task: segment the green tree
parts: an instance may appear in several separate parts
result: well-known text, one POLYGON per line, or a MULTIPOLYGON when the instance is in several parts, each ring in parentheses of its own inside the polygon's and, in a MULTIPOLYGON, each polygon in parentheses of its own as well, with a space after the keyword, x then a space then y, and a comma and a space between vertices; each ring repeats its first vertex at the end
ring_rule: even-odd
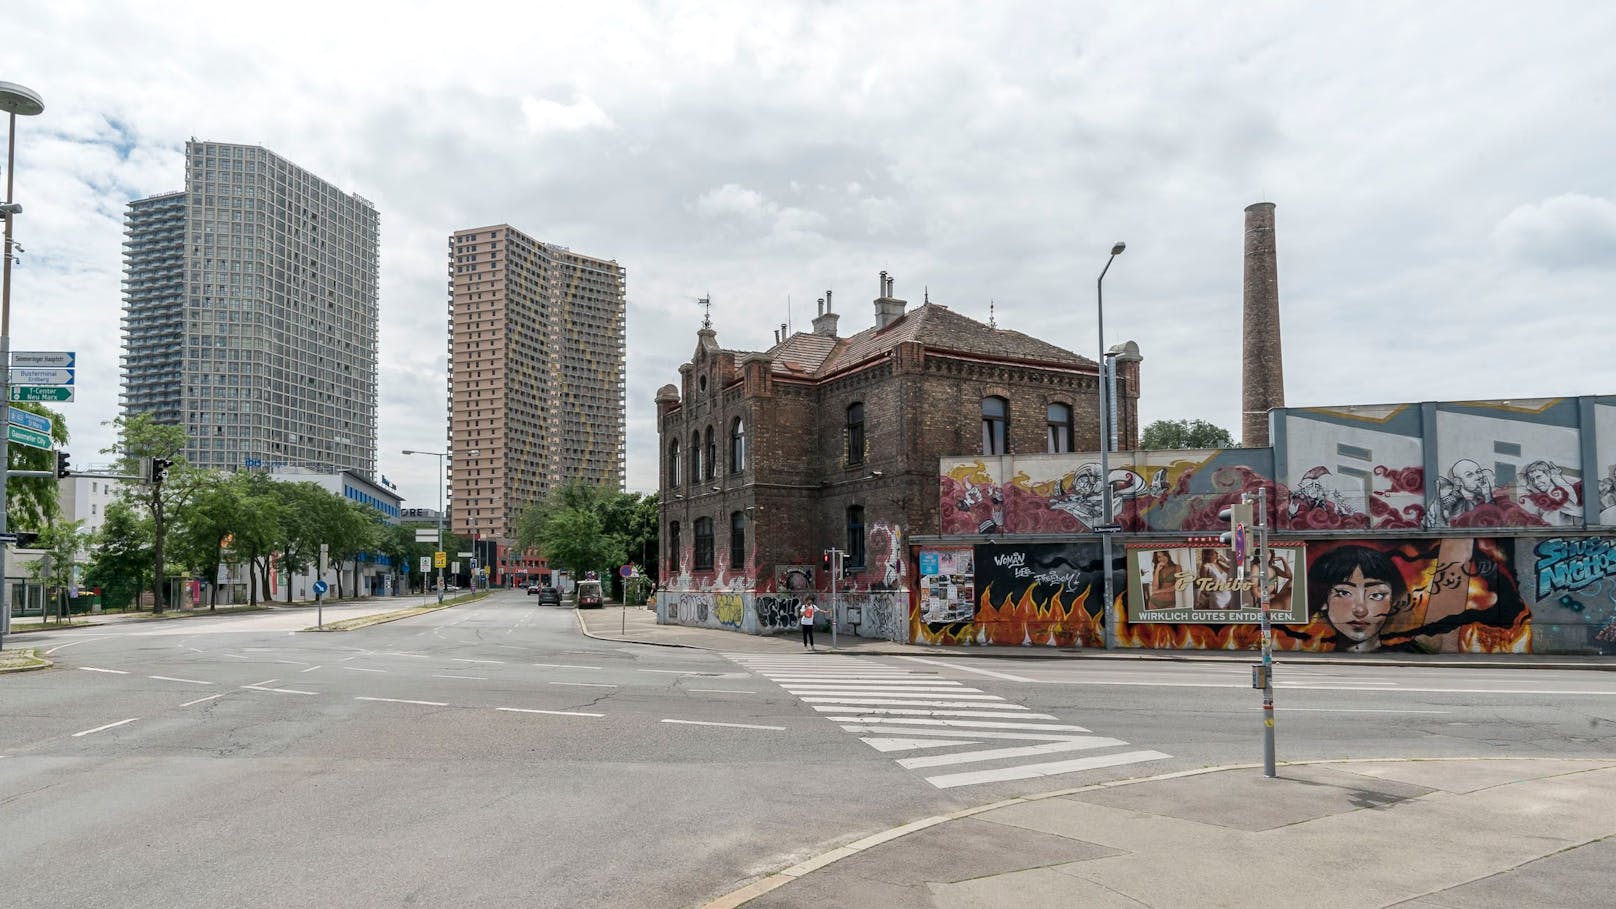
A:
POLYGON ((418 574, 416 561, 418 553, 414 539, 415 527, 401 524, 394 525, 385 524, 380 528, 376 551, 385 557, 394 569, 395 575, 402 574, 405 581, 413 574, 418 574))
POLYGON ((577 578, 589 571, 608 572, 625 561, 627 552, 623 527, 629 523, 627 516, 631 511, 616 501, 621 495, 575 480, 553 491, 549 496, 525 510, 516 523, 517 544, 525 549, 536 548, 552 567, 568 570, 577 578), (618 530, 608 527, 608 515, 618 530))
MULTIPOLYGON (((55 479, 44 477, 19 477, 12 479, 8 487, 6 510, 7 528, 13 531, 24 530, 39 532, 56 519, 59 513, 58 485, 55 479)), ((56 468, 55 452, 13 443, 7 447, 10 470, 46 470, 54 472, 56 468)), ((64 417, 41 404, 17 402, 10 406, 50 419, 51 425, 50 437, 59 448, 68 442, 69 437, 64 417)))
POLYGON ((121 500, 108 503, 101 529, 93 538, 94 545, 85 577, 85 585, 101 589, 104 604, 121 608, 129 606, 146 586, 153 564, 152 550, 153 530, 151 520, 137 504, 121 500))
POLYGON ((181 510, 199 488, 200 475, 186 464, 181 453, 187 442, 187 436, 183 427, 159 424, 148 412, 120 415, 112 422, 119 439, 114 446, 102 452, 119 456, 117 471, 124 475, 141 475, 145 459, 164 458, 172 462, 166 477, 156 477, 153 481, 126 488, 124 493, 140 503, 151 517, 153 530, 152 559, 153 612, 162 613, 165 607, 165 544, 169 514, 181 510))
POLYGON ((238 561, 245 560, 249 576, 249 604, 258 605, 260 587, 266 600, 270 598, 269 575, 271 556, 275 551, 280 539, 283 509, 282 498, 277 491, 278 483, 261 472, 244 472, 232 475, 231 482, 239 487, 241 510, 232 537, 230 553, 238 561))
MULTIPOLYGON (((294 573, 307 569, 317 557, 322 535, 322 525, 326 503, 333 495, 312 482, 277 482, 272 484, 278 504, 278 529, 274 549, 280 553, 280 566, 286 571, 294 573)), ((288 583, 285 601, 291 604, 293 597, 293 586, 288 583)))
POLYGON ((1236 442, 1228 431, 1209 422, 1198 420, 1158 420, 1146 426, 1140 440, 1140 449, 1145 450, 1206 449, 1219 449, 1236 447, 1236 442))
POLYGON ((65 521, 57 519, 45 526, 39 533, 36 547, 45 553, 29 567, 33 576, 45 586, 49 595, 59 604, 58 618, 65 618, 67 610, 66 591, 72 583, 78 555, 85 547, 88 535, 82 531, 82 521, 65 521))
POLYGON ((379 515, 373 508, 328 492, 327 500, 320 508, 317 532, 319 542, 326 545, 329 557, 335 566, 337 579, 336 599, 345 597, 343 578, 345 566, 352 571, 352 595, 358 596, 358 567, 361 554, 375 549, 380 539, 379 515))

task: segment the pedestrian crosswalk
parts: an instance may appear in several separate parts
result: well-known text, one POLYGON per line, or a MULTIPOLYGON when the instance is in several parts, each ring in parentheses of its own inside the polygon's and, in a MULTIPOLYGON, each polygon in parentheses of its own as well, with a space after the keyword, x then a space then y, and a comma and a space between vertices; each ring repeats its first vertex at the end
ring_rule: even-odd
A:
POLYGON ((923 772, 925 780, 940 789, 1059 775, 1170 758, 1166 753, 1131 748, 1121 739, 1095 734, 1086 727, 1062 723, 1053 715, 1034 711, 958 681, 939 678, 936 673, 889 666, 867 657, 816 654, 790 655, 729 654, 729 659, 777 684, 878 751, 893 754, 900 767, 923 772))

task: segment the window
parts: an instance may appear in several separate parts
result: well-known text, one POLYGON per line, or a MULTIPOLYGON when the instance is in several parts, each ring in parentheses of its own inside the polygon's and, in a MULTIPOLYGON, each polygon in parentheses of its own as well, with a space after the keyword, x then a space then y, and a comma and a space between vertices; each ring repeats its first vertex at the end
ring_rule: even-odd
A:
POLYGON ((1008 403, 1004 398, 993 396, 983 398, 981 403, 982 423, 982 453, 988 455, 1002 455, 1007 453, 1006 440, 1007 432, 1008 403))
POLYGON ((731 512, 730 529, 730 567, 732 571, 742 571, 747 564, 745 538, 745 514, 741 511, 731 512))
POLYGON ((669 524, 669 543, 667 561, 667 571, 665 576, 671 577, 677 574, 679 570, 680 548, 680 522, 674 521, 669 524))
POLYGON ((679 487, 681 478, 680 465, 680 446, 678 440, 674 440, 669 447, 667 479, 669 487, 679 487))
POLYGON ((713 536, 712 519, 707 517, 696 518, 694 525, 694 543, 693 570, 702 571, 710 571, 713 567, 713 536))
POLYGON ((1048 436, 1048 453, 1070 453, 1073 449, 1073 421, 1072 408, 1065 404, 1055 403, 1048 406, 1047 414, 1048 436))
POLYGON ((690 449, 690 481, 692 485, 699 483, 702 475, 701 442, 699 430, 692 434, 690 449))
POLYGON ((861 402, 856 402, 848 406, 846 413, 846 438, 847 442, 846 457, 847 466, 855 466, 863 463, 865 443, 864 432, 864 409, 861 402))
POLYGON ((716 444, 713 426, 708 426, 705 431, 705 445, 704 458, 705 470, 704 479, 709 481, 715 478, 717 474, 716 444))
POLYGON ((846 544, 845 567, 861 569, 865 566, 865 537, 864 508, 858 504, 847 507, 846 516, 846 544))
POLYGON ((732 474, 741 473, 745 468, 746 446, 744 423, 741 418, 736 418, 732 423, 730 435, 730 460, 729 469, 732 474))

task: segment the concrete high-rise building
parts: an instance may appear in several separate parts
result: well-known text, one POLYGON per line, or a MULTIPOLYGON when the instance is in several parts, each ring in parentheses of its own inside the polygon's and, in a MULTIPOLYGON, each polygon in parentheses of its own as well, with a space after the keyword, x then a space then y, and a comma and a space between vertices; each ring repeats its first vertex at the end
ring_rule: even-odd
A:
POLYGON ((451 474, 450 521, 456 534, 512 540, 520 513, 556 487, 574 479, 620 491, 625 481, 625 271, 614 261, 581 255, 561 246, 539 242, 506 224, 456 231, 449 239, 450 310, 449 381, 451 474))
POLYGON ((184 426, 189 437, 184 456, 195 465, 216 468, 313 467, 376 476, 379 213, 367 199, 342 191, 262 147, 191 140, 186 146, 185 189, 130 202, 126 219, 122 378, 125 413, 151 413, 160 423, 184 426))

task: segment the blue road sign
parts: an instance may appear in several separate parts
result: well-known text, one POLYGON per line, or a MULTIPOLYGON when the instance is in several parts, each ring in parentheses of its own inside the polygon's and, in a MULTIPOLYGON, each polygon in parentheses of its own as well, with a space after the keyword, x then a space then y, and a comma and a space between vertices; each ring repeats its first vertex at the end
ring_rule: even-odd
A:
POLYGON ((312 586, 312 588, 317 595, 323 595, 329 589, 329 585, 324 580, 316 580, 312 586))
POLYGON ((10 423, 44 433, 49 434, 51 430, 51 422, 49 418, 13 407, 8 407, 8 418, 10 423))

